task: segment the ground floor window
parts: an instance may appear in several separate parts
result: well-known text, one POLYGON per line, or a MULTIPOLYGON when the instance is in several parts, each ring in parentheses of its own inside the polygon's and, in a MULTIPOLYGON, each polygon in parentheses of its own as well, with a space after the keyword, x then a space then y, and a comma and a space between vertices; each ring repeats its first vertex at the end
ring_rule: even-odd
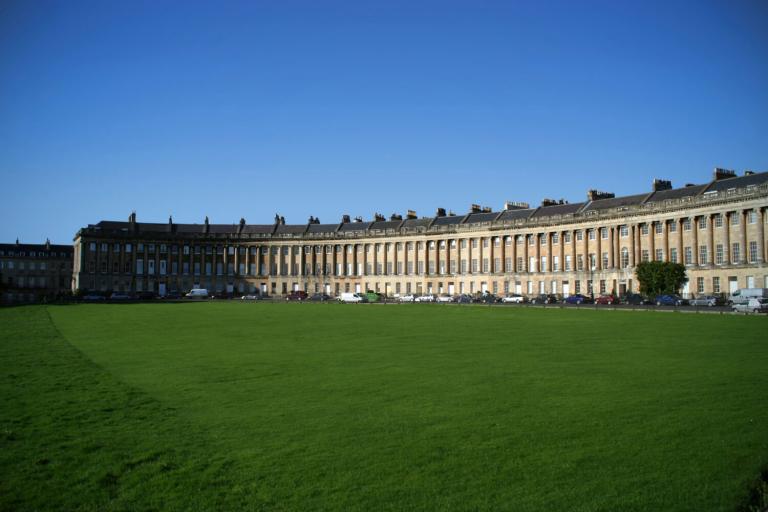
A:
POLYGON ((697 292, 699 293, 703 293, 704 291, 704 278, 702 277, 698 277, 697 280, 697 292))
POLYGON ((720 278, 718 277, 713 277, 712 283, 713 287, 713 293, 720 293, 721 289, 720 288, 720 278))

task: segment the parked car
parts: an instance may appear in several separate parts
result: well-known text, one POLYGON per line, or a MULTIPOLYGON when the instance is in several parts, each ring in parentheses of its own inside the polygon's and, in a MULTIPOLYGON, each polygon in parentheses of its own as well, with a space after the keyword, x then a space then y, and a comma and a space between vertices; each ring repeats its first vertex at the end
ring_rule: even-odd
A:
POLYGON ((339 302, 348 303, 359 303, 366 302, 365 298, 361 293, 342 292, 338 298, 339 302))
POLYGON ((306 300, 311 301, 316 301, 323 302, 331 300, 332 298, 331 296, 325 293, 315 293, 306 300))
POLYGON ((176 292, 168 292, 163 298, 167 300, 174 300, 179 299, 182 297, 180 293, 176 292))
POLYGON ((491 304, 496 302, 500 300, 500 299, 495 296, 494 294, 489 293, 485 293, 475 298, 475 302, 478 303, 491 304))
POLYGON ((380 293, 373 291, 369 290, 365 292, 364 296, 366 300, 366 302, 370 302, 373 303, 382 301, 383 297, 383 295, 379 294, 380 293))
POLYGON ((580 294, 571 295, 564 300, 564 303, 571 304, 589 304, 594 303, 594 300, 590 297, 580 294))
POLYGON ((460 304, 465 304, 472 303, 472 297, 466 294, 462 294, 457 297, 456 302, 460 304))
POLYGON ((641 295, 637 294, 630 293, 623 296, 619 299, 621 303, 632 305, 639 305, 652 304, 652 301, 650 301, 641 295))
POLYGON ((109 300, 114 301, 126 301, 131 300, 134 298, 130 295, 125 293, 115 292, 110 295, 109 300))
POLYGON ((526 302, 526 298, 524 296, 517 294, 510 294, 500 299, 500 302, 505 303, 518 303, 518 304, 526 302))
POLYGON ((702 306, 713 307, 718 305, 722 305, 724 302, 720 297, 712 295, 700 295, 690 300, 689 303, 692 306, 702 306))
POLYGON ((259 295, 253 294, 247 294, 240 297, 241 300, 259 300, 259 295))
POLYGON ((686 305, 688 301, 684 299, 678 295, 672 294, 665 294, 657 296, 654 302, 658 306, 677 306, 686 305))
POLYGON ((106 300, 105 296, 98 294, 87 294, 82 297, 82 301, 95 302, 102 301, 106 300))
POLYGON ((616 296, 612 295, 600 295, 595 301, 596 304, 610 305, 614 305, 619 303, 619 299, 616 296))
POLYGON ((197 288, 192 288, 185 296, 185 297, 190 298, 208 298, 209 294, 207 289, 197 288))
POLYGON ((558 302, 557 296, 553 294, 541 294, 531 299, 531 303, 536 304, 553 304, 558 302))
POLYGON ((414 302, 415 297, 411 294, 407 294, 399 297, 398 300, 400 302, 414 302))
POLYGON ((419 296, 414 299, 414 302, 435 302, 435 298, 433 294, 428 294, 426 295, 419 296))
POLYGON ((735 312, 743 312, 760 313, 764 313, 768 312, 768 299, 762 298, 750 298, 745 302, 741 302, 737 304, 732 304, 732 310, 735 312))
POLYGON ((151 291, 145 291, 137 293, 137 298, 140 300, 152 300, 156 299, 158 296, 157 292, 151 291))
POLYGON ((308 293, 304 291, 298 290, 290 292, 287 296, 285 300, 288 301, 303 301, 307 299, 308 297, 308 293))
POLYGON ((449 303, 454 302, 454 298, 452 296, 448 295, 441 295, 436 298, 436 302, 443 303, 449 303))

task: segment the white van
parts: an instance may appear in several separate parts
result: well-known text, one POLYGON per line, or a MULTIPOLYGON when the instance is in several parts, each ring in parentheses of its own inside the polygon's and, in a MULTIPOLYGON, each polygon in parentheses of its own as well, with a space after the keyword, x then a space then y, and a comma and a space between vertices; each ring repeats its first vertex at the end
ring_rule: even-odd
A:
POLYGON ((195 288, 197 289, 191 289, 189 293, 186 294, 186 297, 191 298, 208 298, 209 295, 207 289, 195 288))
POLYGON ((735 290, 729 297, 729 302, 734 305, 747 303, 752 298, 759 299, 764 298, 768 298, 768 288, 746 288, 735 290))
POLYGON ((361 293, 356 293, 344 292, 340 294, 338 299, 340 302, 353 303, 357 303, 364 302, 365 300, 361 293))

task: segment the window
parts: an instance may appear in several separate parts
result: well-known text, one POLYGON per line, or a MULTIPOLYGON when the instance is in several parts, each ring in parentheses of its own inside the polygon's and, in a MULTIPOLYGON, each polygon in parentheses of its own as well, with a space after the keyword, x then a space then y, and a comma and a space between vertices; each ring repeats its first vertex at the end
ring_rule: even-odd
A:
POLYGON ((546 234, 540 234, 536 236, 538 236, 540 240, 540 245, 542 246, 546 246, 547 244, 547 238, 546 234))
POLYGON ((570 243, 571 241, 571 233, 569 232, 565 232, 563 238, 565 243, 570 243))
POLYGON ((662 234, 663 232, 663 223, 659 222, 655 222, 654 225, 656 235, 657 234, 662 234))
POLYGON ((471 261, 471 272, 473 273, 477 273, 478 271, 478 260, 474 258, 471 261))
POLYGON ((749 259, 750 263, 755 263, 757 260, 757 242, 755 241, 750 241, 749 244, 749 259))
POLYGON ((502 271, 501 264, 501 259, 499 258, 494 258, 493 271, 494 272, 500 272, 502 271))
POLYGON ((750 210, 747 214, 747 220, 748 224, 752 224, 756 223, 757 219, 757 215, 755 211, 754 210, 750 210))
POLYGON ((733 243, 732 246, 732 263, 736 263, 740 262, 740 244, 738 243, 733 243))
POLYGON ((577 230, 576 233, 576 240, 578 241, 582 241, 583 239, 583 231, 581 230, 577 230))
MULTIPOLYGON (((435 262, 432 260, 431 259, 428 263, 428 273, 430 274, 434 274, 435 272, 435 262)), ((379 269, 380 267, 380 265, 382 264, 378 264, 379 269)))
POLYGON ((595 229, 590 229, 588 230, 589 240, 595 240, 596 236, 595 229))
POLYGON ((103 252, 107 252, 108 250, 108 244, 106 243, 101 243, 100 251, 103 252))
POLYGON ((467 241, 466 239, 462 239, 460 242, 460 248, 462 249, 466 249, 467 245, 467 241))
POLYGON ((484 258, 482 264, 482 272, 484 273, 488 273, 489 271, 489 260, 488 258, 484 258))
POLYGON ((602 255, 602 268, 608 268, 609 266, 609 253, 607 252, 603 252, 602 255))
POLYGON ((494 247, 500 247, 500 239, 499 237, 495 237, 494 240, 494 247))
POLYGON ((517 260, 516 264, 517 266, 516 268, 517 272, 521 272, 524 271, 524 261, 522 257, 518 257, 517 260))
POLYGON ((700 218, 699 216, 698 225, 699 229, 706 229, 707 227, 707 218, 703 216, 701 216, 700 218))
POLYGON ((723 215, 721 214, 716 214, 714 217, 714 227, 718 228, 722 228, 723 226, 723 215))
POLYGON ((96 250, 96 244, 95 242, 91 242, 89 245, 89 249, 91 252, 95 252, 96 250))
POLYGON ((540 263, 540 267, 541 271, 546 271, 547 269, 547 257, 545 256, 541 256, 540 263))
POLYGON ((722 265, 724 261, 724 256, 723 245, 721 244, 717 244, 716 246, 715 259, 715 263, 719 265, 722 265))
POLYGON ((577 267, 577 271, 583 271, 584 269, 583 255, 579 254, 578 256, 577 254, 577 263, 576 261, 577 267))
POLYGON ((644 262, 648 262, 649 260, 649 252, 647 249, 643 249, 641 252, 641 261, 644 262))
POLYGON ((143 274, 144 270, 143 259, 140 258, 136 260, 136 273, 139 274, 143 274))
POLYGON ((628 237, 628 226, 626 225, 621 225, 619 229, 620 233, 620 236, 623 238, 628 237))
POLYGON ((712 283, 713 293, 719 293, 721 292, 720 285, 720 278, 718 277, 713 277, 712 283))
POLYGON ((507 246, 511 246, 512 242, 512 237, 510 236, 506 236, 505 239, 505 245, 507 246))
POLYGON ((464 274, 467 272, 467 260, 465 259, 461 259, 460 262, 460 271, 463 275, 464 274))
POLYGON ((609 233, 607 228, 603 227, 604 228, 600 228, 600 233, 601 239, 606 240, 608 239, 608 235, 609 233))
POLYGON ((626 247, 621 249, 621 268, 625 268, 629 267, 629 252, 627 248, 626 247))
POLYGON ((677 248, 670 248, 670 261, 673 263, 678 263, 678 259, 677 248))
POLYGON ((692 226, 691 220, 690 218, 686 218, 683 222, 683 230, 686 231, 690 231, 692 226))
POLYGON ((685 248, 684 246, 684 264, 689 265, 693 264, 692 263, 692 249, 690 246, 686 246, 685 248))
POLYGON ((424 263, 423 261, 419 261, 417 264, 417 273, 419 274, 423 274, 424 272, 424 263))
POLYGON ((667 223, 668 229, 668 230, 670 233, 678 231, 677 230, 677 223, 674 221, 667 223))
POLYGON ((457 264, 456 260, 451 260, 449 264, 449 271, 451 274, 455 274, 457 271, 457 264))
POLYGON ((478 247, 478 240, 476 239, 471 239, 471 248, 475 249, 476 248, 478 247))
POLYGON ((555 244, 559 244, 559 233, 556 232, 551 234, 552 243, 555 244))
POLYGON ((565 258, 565 271, 569 271, 573 268, 572 267, 571 255, 566 255, 565 258))
POLYGON ((697 292, 700 293, 704 293, 704 278, 702 277, 698 277, 697 280, 697 292))
POLYGON ((641 225, 641 234, 643 235, 647 235, 649 232, 649 227, 647 223, 645 223, 641 225))
POLYGON ((529 264, 528 271, 531 272, 536 272, 536 258, 534 257, 529 257, 529 264))
POLYGON ((511 257, 507 257, 506 259, 505 257, 505 266, 504 271, 507 272, 511 272, 513 271, 512 266, 512 259, 511 257))
POLYGON ((699 248, 699 264, 702 265, 706 265, 707 263, 707 246, 702 244, 699 248))
POLYGON ((529 246, 535 245, 535 237, 532 235, 527 235, 528 239, 528 242, 529 246))
POLYGON ((489 239, 487 238, 483 238, 483 248, 488 248, 489 246, 489 239))

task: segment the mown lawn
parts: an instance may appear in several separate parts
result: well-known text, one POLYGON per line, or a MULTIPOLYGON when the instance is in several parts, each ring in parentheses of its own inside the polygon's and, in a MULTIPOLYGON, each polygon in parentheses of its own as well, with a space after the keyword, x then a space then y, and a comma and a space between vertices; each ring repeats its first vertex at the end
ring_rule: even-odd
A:
POLYGON ((746 499, 751 485, 768 461, 768 317, 472 306, 213 303, 26 307, 0 310, 0 510, 420 510, 733 511, 746 499))

